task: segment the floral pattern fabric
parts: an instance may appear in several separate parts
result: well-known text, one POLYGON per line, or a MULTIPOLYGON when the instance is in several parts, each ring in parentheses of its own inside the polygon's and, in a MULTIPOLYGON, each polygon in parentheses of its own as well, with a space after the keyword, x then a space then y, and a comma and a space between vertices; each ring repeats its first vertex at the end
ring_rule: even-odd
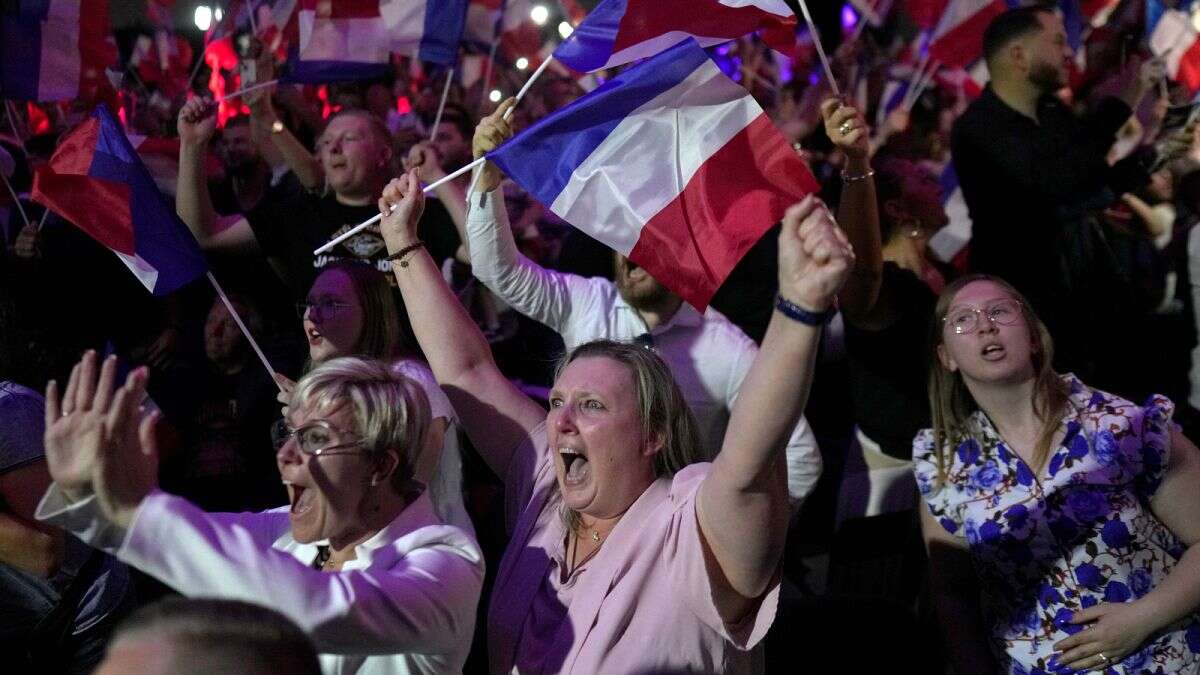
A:
MULTIPOLYGON (((986 621, 990 624, 992 648, 1004 673, 1031 675, 1071 672, 1057 664, 1053 644, 1084 628, 1069 622, 1075 611, 1101 603, 1129 602, 1147 594, 1171 572, 1185 547, 1154 515, 1148 506, 1167 468, 1173 404, 1162 396, 1152 396, 1143 407, 1087 387, 1071 375, 1067 377, 1071 390, 1063 440, 1053 451, 1044 470, 1037 475, 1002 439, 982 410, 973 414, 972 425, 978 432, 952 449, 946 459, 946 481, 939 485, 932 429, 922 430, 914 440, 914 470, 918 487, 931 512, 946 531, 964 540, 981 584, 986 621)), ((1143 646, 1103 672, 1116 675, 1200 672, 1200 616, 1195 613, 1149 637, 1143 646)))

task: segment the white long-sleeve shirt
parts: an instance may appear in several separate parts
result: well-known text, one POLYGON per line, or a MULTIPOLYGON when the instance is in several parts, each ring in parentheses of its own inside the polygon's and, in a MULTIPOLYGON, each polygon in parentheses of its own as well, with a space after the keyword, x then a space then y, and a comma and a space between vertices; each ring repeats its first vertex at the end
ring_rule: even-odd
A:
MULTIPOLYGON (((710 306, 703 315, 685 302, 664 324, 650 330, 638 312, 622 299, 614 282, 601 278, 587 278, 542 268, 518 252, 510 227, 501 191, 470 194, 467 221, 468 242, 473 273, 486 287, 514 309, 560 333, 568 350, 595 339, 630 341, 648 333, 656 351, 669 366, 698 423, 701 439, 711 458, 719 451, 737 394, 759 348, 739 327, 710 306)), ((788 442, 786 453, 789 497, 795 508, 812 492, 823 465, 815 439, 806 420, 801 416, 788 442)))
POLYGON ((259 513, 206 513, 183 499, 156 490, 143 501, 127 531, 104 519, 94 496, 72 503, 53 484, 39 505, 36 518, 59 527, 188 596, 228 598, 256 603, 275 609, 293 621, 314 640, 326 675, 440 674, 461 672, 471 643, 485 566, 477 543, 460 529, 440 523, 427 497, 423 494, 374 536, 355 547, 356 559, 346 562, 340 572, 323 572, 310 567, 318 552, 317 544, 301 544, 292 539, 287 508, 259 513))

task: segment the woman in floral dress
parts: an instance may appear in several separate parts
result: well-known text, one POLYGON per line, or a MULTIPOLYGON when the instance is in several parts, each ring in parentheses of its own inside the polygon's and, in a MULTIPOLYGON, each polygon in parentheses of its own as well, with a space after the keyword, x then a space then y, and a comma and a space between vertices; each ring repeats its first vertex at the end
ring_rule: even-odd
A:
POLYGON ((1095 671, 1120 674, 1200 673, 1200 451, 1170 422, 1174 404, 1158 395, 1139 405, 1093 389, 1072 376, 1053 372, 1051 336, 1020 295, 1003 280, 977 275, 962 278, 943 291, 936 308, 929 385, 934 428, 920 432, 914 442, 915 475, 928 509, 922 509, 922 527, 930 555, 931 585, 952 660, 959 673, 1045 674, 1095 671))

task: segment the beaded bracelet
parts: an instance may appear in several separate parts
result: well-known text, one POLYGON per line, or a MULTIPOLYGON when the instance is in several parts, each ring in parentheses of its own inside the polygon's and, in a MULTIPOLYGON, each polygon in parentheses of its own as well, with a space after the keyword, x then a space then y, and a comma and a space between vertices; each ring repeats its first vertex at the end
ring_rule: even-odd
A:
POLYGON ((399 262, 400 267, 408 267, 408 261, 403 259, 407 254, 424 246, 423 241, 419 241, 404 247, 389 256, 384 259, 391 262, 399 262))
POLYGON ((873 177, 875 173, 874 169, 868 169, 865 173, 858 175, 851 175, 844 171, 840 174, 844 185, 847 185, 873 177))

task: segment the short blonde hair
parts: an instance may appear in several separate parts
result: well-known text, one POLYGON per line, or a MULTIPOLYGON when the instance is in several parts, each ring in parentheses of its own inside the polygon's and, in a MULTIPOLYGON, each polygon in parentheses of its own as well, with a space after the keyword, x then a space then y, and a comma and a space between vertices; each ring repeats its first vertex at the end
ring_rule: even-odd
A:
POLYGON ((395 450, 400 461, 392 476, 392 483, 400 493, 407 489, 413 476, 413 462, 420 453, 430 422, 430 406, 425 393, 415 381, 393 371, 385 362, 357 357, 340 357, 320 364, 298 382, 292 394, 290 404, 293 409, 317 410, 349 405, 355 429, 351 430, 361 436, 363 445, 375 462, 380 463, 389 450, 395 450))

